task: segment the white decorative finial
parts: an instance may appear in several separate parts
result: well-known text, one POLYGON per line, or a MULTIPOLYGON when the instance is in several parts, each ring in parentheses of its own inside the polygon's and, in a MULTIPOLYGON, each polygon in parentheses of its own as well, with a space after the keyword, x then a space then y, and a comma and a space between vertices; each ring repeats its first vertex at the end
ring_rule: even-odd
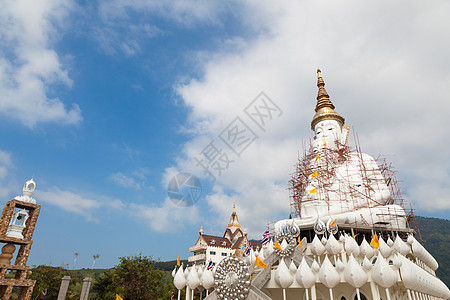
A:
POLYGON ((23 190, 23 195, 27 196, 31 196, 34 192, 35 190, 36 184, 33 179, 29 179, 24 185, 23 190))
POLYGON ((204 232, 202 222, 201 225, 199 232, 200 235, 203 235, 204 232))
POLYGON ((33 179, 30 179, 24 184, 23 189, 23 195, 21 196, 16 196, 14 199, 25 202, 35 204, 36 202, 36 200, 30 196, 34 193, 36 186, 36 184, 33 179))

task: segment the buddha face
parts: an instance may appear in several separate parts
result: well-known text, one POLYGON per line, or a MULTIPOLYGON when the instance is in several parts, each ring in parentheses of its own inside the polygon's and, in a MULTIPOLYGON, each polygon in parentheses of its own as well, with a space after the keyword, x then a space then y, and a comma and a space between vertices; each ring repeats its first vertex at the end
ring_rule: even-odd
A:
POLYGON ((342 135, 342 131, 340 126, 338 122, 334 120, 325 120, 317 123, 314 128, 315 134, 315 140, 318 145, 323 141, 326 142, 327 148, 337 149, 336 140, 341 141, 342 135))

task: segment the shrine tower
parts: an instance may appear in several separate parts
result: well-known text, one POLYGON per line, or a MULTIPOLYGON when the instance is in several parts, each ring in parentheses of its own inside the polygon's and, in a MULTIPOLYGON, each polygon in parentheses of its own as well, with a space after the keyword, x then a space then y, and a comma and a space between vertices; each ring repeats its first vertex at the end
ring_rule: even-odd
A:
POLYGON ((32 239, 37 220, 39 215, 41 206, 36 204, 36 200, 30 196, 34 193, 36 185, 32 178, 24 184, 22 196, 18 196, 7 202, 3 210, 0 221, 0 242, 5 243, 1 250, 0 259, 0 299, 9 299, 13 287, 19 287, 18 299, 23 300, 30 300, 35 284, 35 280, 26 279, 29 274, 29 267, 27 263, 33 241, 32 239), (15 272, 14 278, 5 278, 8 271, 15 272), (11 262, 15 255, 14 263, 11 262))

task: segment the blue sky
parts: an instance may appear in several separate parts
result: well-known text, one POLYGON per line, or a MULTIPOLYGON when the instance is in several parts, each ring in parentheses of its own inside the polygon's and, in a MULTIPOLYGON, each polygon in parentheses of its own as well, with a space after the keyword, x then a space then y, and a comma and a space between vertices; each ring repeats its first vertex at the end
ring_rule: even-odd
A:
POLYGON ((366 4, 351 0, 342 5, 329 1, 311 3, 304 1, 231 1, 226 3, 200 0, 170 1, 47 1, 5 1, 0 6, 0 189, 2 203, 21 193, 22 184, 32 176, 37 184, 36 199, 42 206, 29 264, 73 265, 73 252, 80 252, 76 267, 91 267, 93 254, 100 253, 96 267, 110 267, 118 262, 117 257, 140 253, 167 260, 189 256, 188 247, 194 244, 201 221, 207 234, 222 234, 235 201, 240 219, 252 238, 259 238, 267 223, 289 215, 287 184, 303 142, 313 136, 309 128, 317 95, 315 68, 321 67, 327 89, 336 108, 357 131, 363 151, 374 156, 382 153, 394 162, 405 196, 419 215, 450 218, 449 188, 450 138, 446 124, 450 103, 449 40, 441 38, 449 35, 448 2, 423 3, 418 1, 382 2, 366 4), (178 207, 167 197, 167 184, 178 172, 190 172, 201 179, 204 194, 194 206, 178 207), (211 142, 234 160, 213 184, 196 164, 196 159, 211 142), (220 135, 237 117, 251 129, 257 138, 237 156, 222 141, 220 135), (245 109, 263 91, 280 110, 262 129, 245 113, 245 109))

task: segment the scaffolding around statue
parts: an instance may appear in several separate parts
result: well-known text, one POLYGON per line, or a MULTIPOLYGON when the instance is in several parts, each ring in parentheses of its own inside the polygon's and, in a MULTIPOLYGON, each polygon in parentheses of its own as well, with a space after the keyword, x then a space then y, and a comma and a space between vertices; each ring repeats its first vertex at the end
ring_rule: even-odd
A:
MULTIPOLYGON (((352 229, 353 235, 358 233, 358 230, 386 232, 388 236, 394 237, 393 229, 400 229, 416 233, 418 238, 422 240, 420 234, 411 205, 405 200, 399 187, 394 168, 387 158, 379 156, 375 159, 376 167, 366 166, 364 156, 361 150, 357 134, 353 130, 354 148, 348 147, 348 134, 343 143, 335 140, 336 148, 320 147, 313 141, 303 143, 303 148, 289 182, 291 218, 302 218, 302 209, 310 202, 315 202, 307 197, 312 191, 308 188, 309 180, 314 176, 316 183, 314 192, 321 197, 327 215, 332 215, 331 206, 340 206, 340 213, 353 210, 356 205, 362 206, 370 211, 374 208, 390 205, 398 205, 405 213, 407 229, 397 221, 403 218, 398 218, 396 222, 392 223, 392 216, 398 212, 390 211, 384 214, 369 213, 365 220, 362 215, 359 222, 350 218, 346 220, 346 224, 340 224, 340 228, 352 229), (346 170, 351 169, 350 164, 354 165, 356 160, 356 168, 361 176, 344 176, 337 170, 344 165, 346 170), (381 199, 375 195, 374 190, 382 190, 382 186, 387 187, 389 197, 381 199), (373 173, 374 169, 378 169, 382 175, 377 177, 368 175, 373 173)), ((346 132, 350 133, 350 126, 346 126, 346 132)), ((317 203, 311 205, 315 208, 317 203)))

